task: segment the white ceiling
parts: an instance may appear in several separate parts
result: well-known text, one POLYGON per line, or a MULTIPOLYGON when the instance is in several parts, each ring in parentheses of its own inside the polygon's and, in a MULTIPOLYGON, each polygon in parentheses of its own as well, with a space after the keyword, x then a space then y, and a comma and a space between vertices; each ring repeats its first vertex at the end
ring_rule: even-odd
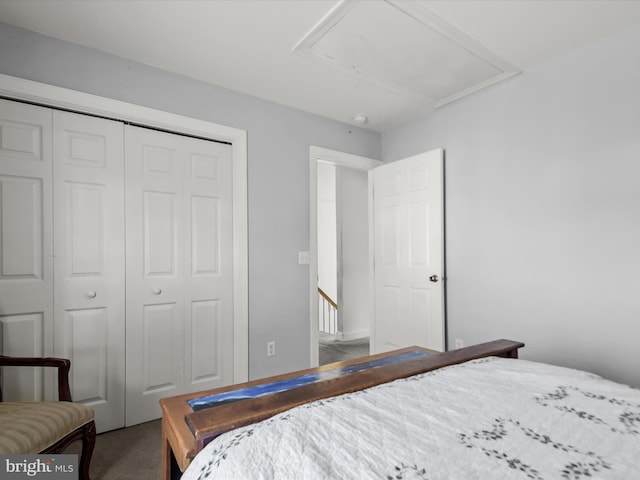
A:
POLYGON ((500 81, 535 64, 580 47, 640 22, 640 0, 261 0, 147 0, 125 1, 103 0, 0 0, 0 21, 113 54, 224 87, 352 124, 354 114, 366 114, 368 121, 362 126, 379 131, 391 128, 493 82, 500 81))

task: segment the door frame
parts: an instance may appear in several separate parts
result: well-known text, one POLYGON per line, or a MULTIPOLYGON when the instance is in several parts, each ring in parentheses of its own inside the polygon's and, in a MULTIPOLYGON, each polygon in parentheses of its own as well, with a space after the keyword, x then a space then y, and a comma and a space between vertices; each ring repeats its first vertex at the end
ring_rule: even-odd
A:
POLYGON ((318 344, 319 340, 318 290, 318 260, 317 227, 317 162, 326 162, 338 166, 342 166, 367 171, 383 164, 383 161, 311 145, 309 152, 310 160, 309 205, 310 209, 309 214, 310 221, 309 254, 310 265, 309 271, 310 325, 310 367, 317 367, 319 363, 318 344))
POLYGON ((212 140, 232 143, 233 182, 233 229, 234 297, 233 301, 234 315, 234 383, 248 381, 248 254, 247 131, 193 118, 55 86, 11 76, 0 74, 0 96, 10 99, 28 102, 75 112, 105 117, 176 133, 212 140))

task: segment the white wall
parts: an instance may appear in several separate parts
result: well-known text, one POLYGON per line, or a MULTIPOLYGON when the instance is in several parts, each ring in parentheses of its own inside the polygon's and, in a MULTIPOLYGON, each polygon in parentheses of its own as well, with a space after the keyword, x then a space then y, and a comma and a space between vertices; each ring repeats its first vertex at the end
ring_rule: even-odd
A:
POLYGON ((369 336, 370 316, 369 283, 369 270, 368 183, 368 171, 341 166, 337 168, 337 186, 339 262, 340 274, 338 275, 339 287, 338 303, 339 307, 339 339, 344 340, 350 340, 369 336))
POLYGON ((440 146, 445 148, 447 298, 449 347, 460 337, 467 345, 496 338, 509 338, 526 342, 522 357, 585 369, 640 387, 640 54, 640 25, 585 48, 529 69, 521 75, 442 108, 430 116, 383 134, 383 160, 391 161, 440 146))
POLYGON ((336 303, 338 298, 337 277, 337 234, 336 205, 336 165, 325 162, 318 162, 317 169, 318 199, 317 210, 318 262, 318 286, 336 303))
POLYGON ((309 250, 309 145, 315 145, 368 157, 380 158, 380 134, 307 113, 165 71, 0 23, 0 73, 28 79, 180 114, 246 130, 248 134, 249 328, 249 377, 253 379, 309 366, 309 266, 298 264, 298 252, 309 250), (277 341, 277 354, 273 357, 266 357, 266 343, 271 340, 277 341))

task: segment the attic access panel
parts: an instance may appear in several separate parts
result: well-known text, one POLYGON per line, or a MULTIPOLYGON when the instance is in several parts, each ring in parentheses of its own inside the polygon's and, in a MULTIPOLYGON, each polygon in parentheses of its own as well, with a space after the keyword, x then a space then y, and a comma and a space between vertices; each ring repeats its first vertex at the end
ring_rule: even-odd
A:
POLYGON ((494 83, 519 73, 519 69, 493 53, 477 42, 443 20, 417 1, 379 0, 342 0, 293 47, 293 51, 322 64, 358 77, 412 99, 428 107, 435 108, 494 83))

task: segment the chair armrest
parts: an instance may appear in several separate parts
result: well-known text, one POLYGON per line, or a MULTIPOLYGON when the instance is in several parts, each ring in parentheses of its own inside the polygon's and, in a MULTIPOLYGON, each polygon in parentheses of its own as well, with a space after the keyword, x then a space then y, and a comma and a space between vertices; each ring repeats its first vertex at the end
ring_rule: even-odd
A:
MULTIPOLYGON (((11 366, 54 367, 58 369, 58 391, 59 401, 72 401, 69 383, 70 360, 66 359, 50 357, 45 358, 39 357, 10 357, 0 355, 0 366, 11 366)), ((0 403, 2 400, 2 393, 0 388, 0 403)))

